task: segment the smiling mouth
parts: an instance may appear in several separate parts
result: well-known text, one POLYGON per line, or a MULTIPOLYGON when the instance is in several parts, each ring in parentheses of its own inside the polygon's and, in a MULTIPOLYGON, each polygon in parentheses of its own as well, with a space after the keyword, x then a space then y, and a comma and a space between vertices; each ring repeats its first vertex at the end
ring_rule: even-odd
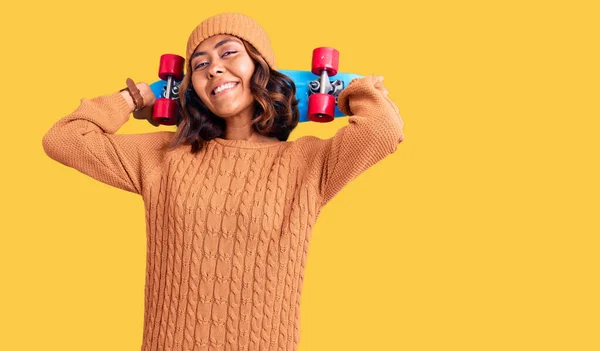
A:
POLYGON ((228 83, 223 86, 216 89, 211 92, 211 95, 218 95, 222 93, 226 92, 236 87, 239 83, 240 82, 235 82, 231 83, 228 83))

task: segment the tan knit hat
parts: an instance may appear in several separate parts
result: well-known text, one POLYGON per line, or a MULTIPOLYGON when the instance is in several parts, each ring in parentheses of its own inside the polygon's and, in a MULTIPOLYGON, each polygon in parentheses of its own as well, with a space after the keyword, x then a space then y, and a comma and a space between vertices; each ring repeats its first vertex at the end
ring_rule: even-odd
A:
POLYGON ((229 34, 245 40, 252 44, 259 52, 272 69, 277 70, 274 53, 271 48, 270 41, 265 31, 259 24, 249 17, 238 13, 223 13, 206 19, 199 24, 190 35, 187 45, 187 52, 186 59, 189 64, 190 57, 201 42, 206 39, 212 36, 222 34, 229 34))

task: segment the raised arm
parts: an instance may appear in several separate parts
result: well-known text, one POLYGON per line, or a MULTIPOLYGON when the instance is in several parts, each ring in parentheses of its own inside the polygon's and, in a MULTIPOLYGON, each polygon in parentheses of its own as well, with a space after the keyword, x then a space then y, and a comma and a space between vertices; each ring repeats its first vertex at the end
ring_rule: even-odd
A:
POLYGON ((75 111, 56 122, 50 130, 44 135, 42 143, 46 154, 53 159, 67 166, 75 169, 95 179, 112 186, 141 195, 146 175, 161 161, 168 143, 173 133, 169 132, 160 132, 141 134, 113 134, 129 119, 134 107, 133 102, 122 92, 90 99, 82 99, 80 105, 75 111))
POLYGON ((333 137, 324 140, 314 137, 305 137, 300 143, 300 152, 307 165, 307 177, 317 185, 321 198, 321 206, 325 205, 347 184, 363 172, 384 158, 396 151, 398 145, 403 139, 403 123, 398 108, 387 96, 387 92, 383 86, 381 77, 369 76, 353 80, 342 92, 338 99, 338 108, 349 117, 349 124, 337 131, 333 137))

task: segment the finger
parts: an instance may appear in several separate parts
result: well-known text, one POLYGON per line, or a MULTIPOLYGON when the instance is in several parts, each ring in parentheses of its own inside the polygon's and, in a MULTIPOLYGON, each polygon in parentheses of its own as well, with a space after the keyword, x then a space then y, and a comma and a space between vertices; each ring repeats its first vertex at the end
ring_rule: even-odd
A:
POLYGON ((148 84, 144 82, 140 82, 139 84, 138 82, 138 88, 140 91, 144 99, 144 104, 147 106, 153 105, 156 99, 152 90, 148 84))
POLYGON ((152 106, 145 106, 140 110, 138 111, 133 113, 134 118, 144 120, 142 119, 147 119, 151 118, 152 114, 152 106))
POLYGON ((375 85, 375 88, 382 92, 386 97, 388 95, 388 91, 383 84, 379 83, 375 85))
POLYGON ((384 78, 380 77, 381 79, 376 80, 374 84, 375 86, 384 87, 386 86, 383 83, 383 79, 384 78))

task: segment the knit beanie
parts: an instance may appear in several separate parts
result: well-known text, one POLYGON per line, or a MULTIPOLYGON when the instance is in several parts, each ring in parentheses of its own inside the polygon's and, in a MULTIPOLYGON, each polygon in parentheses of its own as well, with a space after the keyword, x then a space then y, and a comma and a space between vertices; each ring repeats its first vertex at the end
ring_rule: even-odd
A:
POLYGON ((272 69, 277 70, 274 53, 271 48, 270 41, 265 31, 259 24, 249 17, 238 13, 223 13, 206 19, 199 24, 190 35, 187 45, 187 62, 190 62, 190 57, 202 41, 215 35, 224 34, 232 35, 245 40, 254 46, 272 69))

